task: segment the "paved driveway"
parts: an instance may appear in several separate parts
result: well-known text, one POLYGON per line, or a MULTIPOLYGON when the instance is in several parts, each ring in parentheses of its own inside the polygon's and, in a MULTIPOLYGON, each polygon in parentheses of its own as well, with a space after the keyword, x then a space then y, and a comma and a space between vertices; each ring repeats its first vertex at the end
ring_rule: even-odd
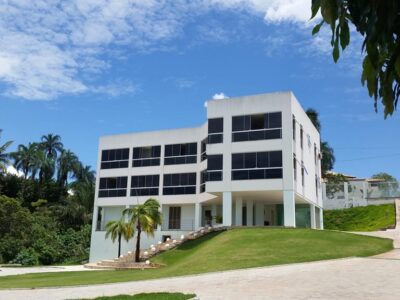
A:
POLYGON ((192 276, 134 282, 63 288, 4 290, 0 290, 0 299, 65 299, 88 298, 104 295, 131 294, 142 292, 169 291, 177 291, 191 293, 196 293, 201 300, 212 299, 333 299, 400 299, 400 260, 396 259, 399 250, 393 250, 392 257, 378 258, 350 258, 335 260, 259 268, 213 273, 192 276))
POLYGON ((83 265, 75 265, 71 266, 54 266, 32 267, 4 267, 0 268, 0 277, 2 276, 17 275, 33 273, 54 272, 59 272, 80 271, 92 271, 92 269, 87 269, 86 267, 85 269, 83 265))

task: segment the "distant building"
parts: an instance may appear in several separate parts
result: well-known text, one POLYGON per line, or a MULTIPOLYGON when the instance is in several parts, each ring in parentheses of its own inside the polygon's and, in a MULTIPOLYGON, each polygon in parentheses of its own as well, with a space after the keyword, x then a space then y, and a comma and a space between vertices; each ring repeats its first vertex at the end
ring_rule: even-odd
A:
MULTIPOLYGON (((134 133, 101 137, 99 143, 95 201, 94 205, 90 260, 94 261, 115 257, 118 246, 105 237, 105 223, 121 218, 123 209, 143 202, 151 196, 160 202, 163 219, 162 225, 157 228, 154 239, 143 236, 142 247, 146 248, 169 237, 173 239, 206 225, 222 224, 226 226, 278 226, 323 228, 320 146, 320 135, 292 93, 285 92, 209 101, 207 107, 208 121, 200 127, 134 133)), ((123 253, 133 249, 133 242, 122 244, 123 253)))
POLYGON ((358 177, 342 174, 346 177, 346 182, 335 184, 323 183, 323 207, 327 210, 349 208, 354 207, 389 203, 393 203, 395 198, 400 198, 399 182, 387 182, 383 179, 369 178, 356 178, 358 177))

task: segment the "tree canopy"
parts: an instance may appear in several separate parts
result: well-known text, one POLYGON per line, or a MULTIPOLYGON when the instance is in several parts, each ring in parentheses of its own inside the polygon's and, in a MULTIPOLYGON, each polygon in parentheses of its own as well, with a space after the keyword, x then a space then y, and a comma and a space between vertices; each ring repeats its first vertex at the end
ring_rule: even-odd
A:
POLYGON ((319 11, 321 12, 322 20, 319 24, 315 26, 312 32, 314 34, 318 33, 322 25, 327 24, 330 28, 332 33, 331 42, 333 49, 333 58, 336 63, 339 59, 341 50, 343 51, 350 43, 350 25, 353 24, 356 31, 361 34, 363 41, 361 50, 364 56, 362 67, 363 68, 361 79, 363 85, 367 85, 369 95, 374 98, 375 111, 377 109, 377 100, 381 99, 384 109, 384 116, 392 115, 397 105, 400 95, 400 1, 396 0, 387 0, 383 1, 369 0, 312 0, 312 18, 315 18, 319 11))

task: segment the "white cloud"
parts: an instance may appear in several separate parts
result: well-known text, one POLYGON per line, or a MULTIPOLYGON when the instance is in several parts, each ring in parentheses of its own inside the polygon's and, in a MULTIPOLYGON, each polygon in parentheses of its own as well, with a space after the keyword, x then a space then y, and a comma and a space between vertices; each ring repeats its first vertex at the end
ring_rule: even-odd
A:
POLYGON ((129 81, 121 80, 117 80, 117 81, 103 85, 94 86, 90 87, 91 92, 95 93, 108 95, 110 97, 117 97, 123 95, 130 94, 134 94, 137 90, 138 89, 136 85, 129 81))
POLYGON ((222 92, 221 93, 217 93, 213 95, 212 99, 214 100, 225 99, 230 98, 222 92))
POLYGON ((10 166, 7 167, 6 172, 7 173, 13 175, 17 175, 19 177, 23 177, 24 175, 22 171, 17 171, 14 167, 10 165, 10 166))
MULTIPOLYGON (((184 34, 184 28, 197 17, 210 11, 229 11, 237 15, 241 13, 254 14, 268 23, 283 22, 305 22, 309 19, 310 0, 177 0, 173 1, 163 0, 72 0, 68 1, 58 0, 11 0, 0 2, 0 75, 0 81, 7 84, 3 93, 10 96, 33 100, 51 100, 61 95, 87 92, 104 93, 118 95, 118 90, 112 88, 113 83, 106 84, 105 87, 95 87, 84 80, 94 74, 100 75, 112 66, 107 58, 111 51, 121 51, 123 55, 133 50, 146 51, 166 48, 165 42, 184 34)), ((227 31, 222 26, 206 35, 203 29, 203 37, 220 42, 226 42, 227 31)), ((134 91, 132 86, 128 92, 134 91)))

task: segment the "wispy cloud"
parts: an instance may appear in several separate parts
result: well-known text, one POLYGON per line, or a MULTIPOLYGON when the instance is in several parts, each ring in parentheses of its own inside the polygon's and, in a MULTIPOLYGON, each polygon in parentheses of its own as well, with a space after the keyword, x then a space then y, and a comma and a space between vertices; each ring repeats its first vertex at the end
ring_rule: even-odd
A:
POLYGON ((123 95, 129 94, 133 94, 137 92, 138 88, 136 85, 129 81, 125 80, 118 80, 114 82, 113 82, 103 85, 91 86, 90 88, 91 92, 106 95, 110 97, 117 97, 123 95))
MULTIPOLYGON (((184 34, 184 28, 196 18, 210 11, 226 11, 235 14, 252 14, 268 23, 294 22, 300 24, 306 24, 309 18, 310 10, 309 0, 178 0, 174 1, 160 0, 137 1, 133 0, 73 0, 69 1, 55 0, 27 1, 12 0, 0 2, 0 12, 2 16, 0 23, 0 79, 7 87, 2 94, 32 100, 50 100, 66 94, 76 94, 89 92, 116 95, 120 92, 118 88, 113 88, 113 82, 102 87, 92 85, 85 80, 91 74, 101 74, 110 68, 110 61, 106 59, 110 51, 119 52, 121 57, 132 49, 140 51, 170 50, 171 46, 166 43, 184 34)), ((201 28, 203 38, 225 43, 228 30, 222 26, 216 26, 214 31, 206 27, 201 28)), ((131 86, 125 91, 132 92, 135 88, 131 86)), ((188 86, 188 82, 181 82, 182 87, 188 86)))

